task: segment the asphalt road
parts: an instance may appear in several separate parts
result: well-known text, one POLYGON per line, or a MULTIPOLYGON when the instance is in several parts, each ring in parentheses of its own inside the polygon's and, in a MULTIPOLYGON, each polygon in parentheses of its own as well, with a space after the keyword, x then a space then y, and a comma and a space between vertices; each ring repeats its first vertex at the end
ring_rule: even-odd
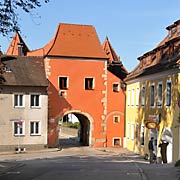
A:
POLYGON ((98 149, 87 147, 83 147, 79 145, 74 137, 67 137, 62 136, 61 139, 62 151, 58 151, 57 149, 50 149, 43 151, 31 152, 16 154, 0 154, 0 180, 71 180, 112 180, 116 179, 129 180, 161 180, 159 179, 168 180, 179 180, 180 174, 180 169, 175 168, 173 164, 150 164, 140 156, 124 149, 98 149))
MULTIPOLYGON (((13 168, 7 169, 7 171, 0 175, 0 180, 64 180, 85 180, 111 180, 115 179, 130 180, 161 180, 159 179, 168 180, 178 180, 180 173, 173 165, 151 164, 144 160, 140 157, 133 154, 129 154, 123 153, 123 154, 95 151, 90 148, 79 147, 74 149, 70 148, 63 151, 63 156, 61 153, 55 156, 45 158, 45 157, 28 160, 11 161, 17 165, 13 168), (71 150, 74 153, 70 154, 71 150)), ((9 160, 8 163, 12 163, 9 160)))

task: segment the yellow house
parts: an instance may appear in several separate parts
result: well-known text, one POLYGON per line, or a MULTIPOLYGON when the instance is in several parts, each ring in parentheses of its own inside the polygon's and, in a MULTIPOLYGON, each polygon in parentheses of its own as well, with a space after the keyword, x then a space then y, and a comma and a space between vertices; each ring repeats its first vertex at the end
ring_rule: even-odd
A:
POLYGON ((138 58, 139 62, 138 66, 128 75, 125 81, 127 85, 126 93, 126 147, 130 150, 142 154, 148 154, 148 143, 150 138, 154 137, 155 154, 159 157, 161 157, 159 145, 161 140, 164 140, 169 143, 167 147, 167 158, 168 162, 174 162, 180 159, 180 85, 180 23, 180 19, 166 28, 168 31, 168 35, 164 39, 157 47, 141 56, 138 58))

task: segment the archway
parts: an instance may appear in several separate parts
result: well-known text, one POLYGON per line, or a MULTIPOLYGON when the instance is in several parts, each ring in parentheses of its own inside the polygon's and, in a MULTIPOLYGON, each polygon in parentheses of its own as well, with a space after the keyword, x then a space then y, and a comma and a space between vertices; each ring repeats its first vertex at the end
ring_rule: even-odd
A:
POLYGON ((65 147, 84 146, 89 146, 91 145, 91 141, 92 127, 92 119, 90 115, 86 113, 84 113, 77 111, 67 111, 60 120, 60 127, 59 140, 60 146, 65 147), (75 124, 75 129, 71 127, 68 126, 72 124, 74 126, 73 124, 75 124), (77 123, 79 125, 76 127, 77 123))

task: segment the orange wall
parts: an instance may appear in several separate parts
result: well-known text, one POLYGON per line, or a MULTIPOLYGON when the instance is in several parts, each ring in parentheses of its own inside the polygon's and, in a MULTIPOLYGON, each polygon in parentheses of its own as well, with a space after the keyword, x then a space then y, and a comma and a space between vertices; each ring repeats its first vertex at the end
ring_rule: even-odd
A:
POLYGON ((120 92, 113 92, 112 88, 113 86, 112 84, 115 82, 119 82, 120 85, 120 79, 108 71, 108 109, 107 118, 108 116, 107 123, 107 146, 109 147, 113 145, 113 138, 121 138, 121 147, 123 147, 124 129, 124 111, 125 95, 120 86, 120 92), (113 116, 119 116, 120 118, 120 122, 118 123, 114 123, 113 118, 113 116))
MULTIPOLYGON (((51 59, 48 65, 50 68, 50 75, 48 78, 50 82, 49 93, 49 118, 57 119, 55 122, 57 126, 59 116, 63 116, 64 113, 69 110, 78 110, 82 112, 88 113, 93 119, 93 127, 92 136, 97 142, 95 141, 93 145, 95 147, 103 147, 104 143, 101 139, 106 139, 106 146, 111 147, 113 146, 113 137, 120 138, 123 146, 124 129, 124 95, 120 87, 120 92, 113 92, 112 87, 113 82, 119 82, 120 84, 120 79, 113 75, 113 74, 106 70, 106 65, 105 61, 91 60, 59 59, 51 59), (68 97, 64 98, 58 95, 59 90, 58 81, 58 76, 64 76, 69 77, 69 84, 67 92, 67 96, 68 97), (95 80, 95 86, 94 90, 84 90, 84 77, 93 77, 95 80), (106 91, 108 93, 107 98, 107 111, 106 120, 102 119, 102 117, 104 114, 104 107, 102 101, 105 95, 104 95, 103 91, 106 91), (114 123, 113 118, 115 115, 120 117, 120 123, 114 123), (105 123, 107 128, 105 128, 101 125, 105 123), (107 87, 105 81, 108 80, 107 87), (104 77, 105 73, 107 75, 105 79, 104 77), (97 139, 101 140, 99 141, 97 139)), ((49 134, 53 138, 49 137, 49 142, 53 144, 53 141, 56 139, 54 134, 58 132, 51 130, 56 127, 56 126, 51 125, 49 125, 49 134)))
POLYGON ((101 125, 102 121, 101 117, 104 111, 103 104, 102 106, 101 99, 105 96, 101 93, 106 87, 104 84, 104 80, 101 75, 104 74, 105 62, 103 61, 81 60, 59 59, 51 59, 49 64, 51 73, 48 78, 51 85, 49 89, 49 118, 55 118, 64 113, 68 110, 79 110, 87 113, 91 115, 94 121, 94 130, 91 135, 96 138, 102 138, 105 136, 100 133, 103 129, 101 125), (69 77, 69 87, 67 91, 67 97, 63 98, 58 95, 59 88, 58 85, 58 76, 65 76, 69 77), (84 90, 84 77, 93 77, 95 80, 95 86, 94 90, 84 90))

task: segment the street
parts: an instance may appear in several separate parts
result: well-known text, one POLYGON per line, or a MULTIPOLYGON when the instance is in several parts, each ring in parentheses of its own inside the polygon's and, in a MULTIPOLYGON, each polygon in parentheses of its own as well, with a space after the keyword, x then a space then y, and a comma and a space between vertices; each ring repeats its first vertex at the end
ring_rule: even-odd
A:
POLYGON ((96 150, 92 148, 86 147, 76 147, 72 148, 68 148, 61 151, 44 153, 37 155, 39 153, 31 154, 24 154, 18 156, 23 156, 16 160, 5 161, 4 163, 14 163, 13 167, 9 168, 4 172, 0 174, 0 180, 47 180, 51 179, 55 180, 84 179, 109 180, 114 178, 126 180, 157 180, 161 179, 166 180, 176 180, 179 178, 180 174, 179 170, 175 168, 172 164, 150 164, 141 157, 135 154, 130 153, 123 150, 114 152, 115 151, 96 150))

